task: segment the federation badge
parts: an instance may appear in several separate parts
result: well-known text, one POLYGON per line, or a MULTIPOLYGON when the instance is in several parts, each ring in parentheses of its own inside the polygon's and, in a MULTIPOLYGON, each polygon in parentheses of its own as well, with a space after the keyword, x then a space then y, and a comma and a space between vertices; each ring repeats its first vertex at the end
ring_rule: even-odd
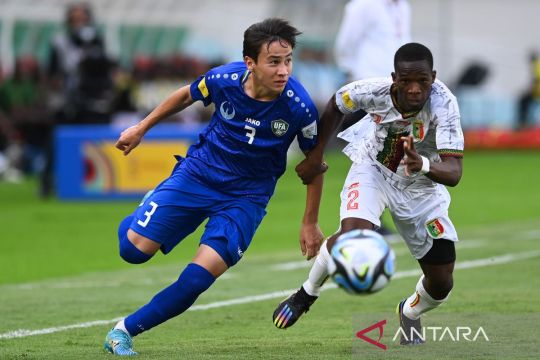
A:
POLYGON ((422 120, 414 120, 412 123, 412 133, 414 138, 419 140, 423 140, 425 135, 424 130, 424 125, 422 120))
POLYGON ((426 228, 429 234, 432 238, 440 238, 444 232, 444 228, 442 224, 438 218, 435 219, 430 221, 426 223, 426 228))
POLYGON ((281 119, 277 119, 279 120, 275 120, 271 121, 271 129, 274 134, 279 137, 283 136, 287 131, 289 127, 289 124, 283 120, 281 119))

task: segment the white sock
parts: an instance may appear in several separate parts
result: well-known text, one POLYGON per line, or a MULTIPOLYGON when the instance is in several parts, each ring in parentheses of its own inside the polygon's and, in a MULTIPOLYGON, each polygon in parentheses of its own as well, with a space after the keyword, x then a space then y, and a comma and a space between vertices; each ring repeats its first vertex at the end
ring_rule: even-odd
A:
POLYGON ((307 293, 312 296, 319 296, 321 288, 328 276, 328 263, 330 260, 330 255, 327 248, 327 241, 325 240, 322 245, 320 249, 319 254, 315 260, 309 274, 308 279, 304 282, 303 287, 306 292, 307 293))
POLYGON ((123 331, 131 336, 126 328, 124 323, 124 319, 121 319, 114 327, 114 329, 119 329, 123 331))
POLYGON ((417 320, 424 313, 433 309, 437 307, 449 299, 450 293, 444 299, 438 300, 434 299, 428 294, 423 285, 424 274, 422 275, 416 286, 416 291, 407 299, 403 308, 403 314, 409 318, 413 320, 417 320))

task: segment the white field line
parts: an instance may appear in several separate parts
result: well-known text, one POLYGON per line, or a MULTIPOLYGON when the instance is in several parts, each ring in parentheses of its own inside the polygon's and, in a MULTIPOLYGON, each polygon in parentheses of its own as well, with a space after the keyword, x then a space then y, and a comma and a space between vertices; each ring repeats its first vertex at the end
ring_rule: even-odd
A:
MULTIPOLYGON (((177 277, 176 276, 169 279, 137 278, 134 280, 100 281, 62 280, 54 282, 10 284, 0 286, 2 288, 31 291, 37 289, 73 289, 96 288, 114 288, 127 285, 140 286, 144 286, 167 285, 175 281, 177 277)), ((280 263, 270 266, 271 271, 288 271, 311 267, 314 260, 308 261, 307 260, 296 261, 280 263)), ((475 248, 484 246, 487 242, 484 240, 468 240, 457 243, 457 249, 475 248)), ((238 274, 227 272, 220 277, 220 281, 237 278, 238 274)), ((407 248, 395 250, 395 254, 399 256, 410 253, 407 248)))
MULTIPOLYGON (((67 280, 61 280, 57 282, 51 283, 48 281, 45 283, 27 283, 2 285, 0 288, 5 288, 19 290, 51 289, 72 289, 95 288, 113 288, 127 285, 140 286, 168 285, 175 281, 178 276, 174 276, 169 279, 137 278, 133 280, 101 281, 67 280)), ((232 273, 226 273, 220 276, 220 280, 225 280, 235 278, 236 275, 232 273)))
MULTIPOLYGON (((301 261, 297 261, 280 263, 270 266, 271 270, 278 271, 288 271, 303 268, 307 268, 312 266, 314 260, 308 261, 305 260, 301 261)), ((465 249, 476 248, 484 246, 487 242, 484 240, 469 240, 457 243, 457 250, 465 249)), ((408 248, 404 248, 395 250, 394 251, 397 257, 402 255, 409 254, 408 248)))
MULTIPOLYGON (((21 329, 0 334, 0 339, 11 339, 39 335, 49 334, 73 329, 90 327, 110 324, 118 321, 122 318, 116 318, 108 320, 99 320, 88 322, 42 329, 35 330, 21 329)), ((257 295, 247 296, 234 299, 192 306, 188 311, 199 311, 261 301, 277 298, 286 297, 298 289, 290 289, 257 295)), ((508 263, 531 258, 540 257, 540 251, 529 251, 531 252, 514 253, 501 256, 473 260, 456 263, 455 269, 467 269, 508 263)), ((412 270, 401 271, 394 274, 393 279, 420 276, 420 269, 410 269, 412 270)), ((322 288, 322 291, 336 288, 336 284, 328 284, 322 288)))
POLYGON ((524 234, 520 237, 523 237, 525 241, 526 240, 536 239, 540 239, 540 230, 531 230, 523 233, 524 234))

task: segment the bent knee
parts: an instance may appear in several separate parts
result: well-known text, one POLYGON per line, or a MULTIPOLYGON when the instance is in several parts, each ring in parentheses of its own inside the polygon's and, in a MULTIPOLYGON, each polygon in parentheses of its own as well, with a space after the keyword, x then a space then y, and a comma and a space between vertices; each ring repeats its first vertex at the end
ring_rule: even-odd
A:
MULTIPOLYGON (((139 264, 147 262, 153 255, 157 249, 155 251, 148 253, 144 247, 141 251, 128 237, 129 230, 121 234, 119 232, 119 253, 121 258, 127 262, 133 264, 139 264)), ((137 236, 142 237, 137 234, 137 236)), ((131 233, 135 234, 134 232, 131 233)))
POLYGON ((449 275, 443 279, 442 279, 437 282, 436 286, 439 290, 442 296, 444 294, 445 297, 450 293, 453 288, 453 278, 451 274, 449 275))
POLYGON ((453 282, 453 277, 451 273, 449 273, 444 276, 439 276, 428 278, 429 286, 429 293, 436 299, 442 299, 447 297, 450 293, 453 288, 454 283, 453 282))
POLYGON ((152 256, 143 252, 136 247, 127 237, 128 236, 124 236, 119 239, 119 251, 120 257, 129 263, 134 264, 140 264, 145 262, 149 260, 152 256))

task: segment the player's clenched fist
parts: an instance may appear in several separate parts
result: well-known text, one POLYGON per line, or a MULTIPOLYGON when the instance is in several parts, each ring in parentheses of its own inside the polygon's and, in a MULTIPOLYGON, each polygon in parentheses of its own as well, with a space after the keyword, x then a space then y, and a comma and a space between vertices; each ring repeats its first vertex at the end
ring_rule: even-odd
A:
POLYGON ((327 171, 328 165, 323 161, 312 160, 312 159, 308 157, 300 162, 295 168, 296 173, 301 179, 305 185, 309 184, 313 181, 315 177, 327 171))
POLYGON ((141 141, 144 135, 144 131, 140 128, 139 124, 128 128, 122 132, 120 136, 115 145, 119 150, 123 151, 124 155, 128 155, 132 149, 134 149, 141 141))

